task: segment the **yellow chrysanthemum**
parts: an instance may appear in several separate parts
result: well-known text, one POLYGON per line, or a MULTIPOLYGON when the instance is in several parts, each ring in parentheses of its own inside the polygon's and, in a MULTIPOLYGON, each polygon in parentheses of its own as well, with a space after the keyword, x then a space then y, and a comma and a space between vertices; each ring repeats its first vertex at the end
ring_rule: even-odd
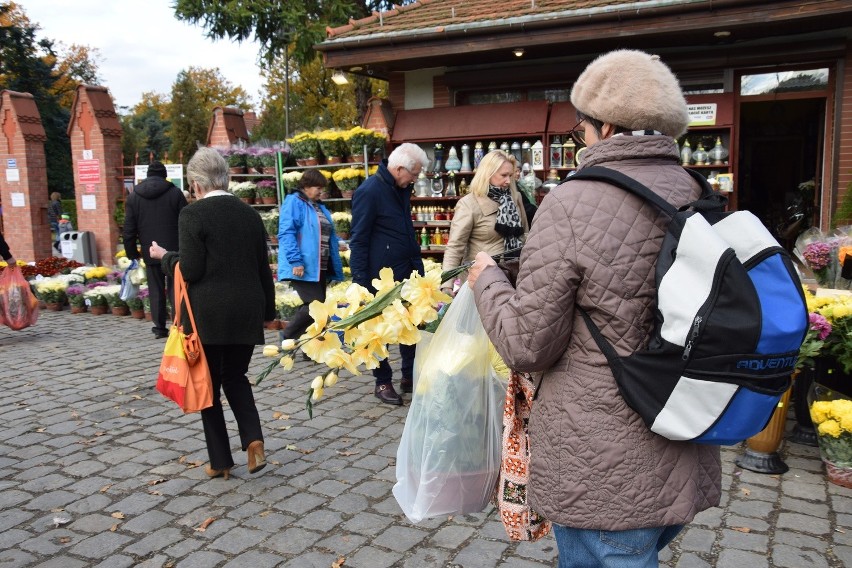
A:
POLYGON ((831 417, 837 420, 846 415, 852 414, 852 400, 841 399, 831 400, 830 413, 831 417))
POLYGON ((828 419, 830 411, 830 403, 827 401, 815 401, 810 408, 810 413, 812 420, 815 424, 819 424, 828 419))
POLYGON ((371 283, 376 290, 376 297, 380 297, 393 289, 399 282, 394 281, 392 268, 384 267, 379 271, 379 278, 373 279, 371 283))
POLYGON ((852 413, 846 413, 839 418, 839 422, 841 429, 845 432, 852 433, 852 413))
POLYGON ((830 436, 835 438, 839 437, 841 433, 841 429, 840 425, 837 421, 829 419, 823 422, 818 425, 818 434, 830 436))

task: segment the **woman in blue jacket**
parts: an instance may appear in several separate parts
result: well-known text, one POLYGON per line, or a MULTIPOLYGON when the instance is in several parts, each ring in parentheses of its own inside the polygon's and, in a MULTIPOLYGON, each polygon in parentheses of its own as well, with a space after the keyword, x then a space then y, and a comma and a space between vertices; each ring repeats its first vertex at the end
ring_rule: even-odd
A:
POLYGON ((282 334, 283 339, 295 339, 302 335, 311 323, 308 307, 314 300, 325 301, 327 281, 343 281, 343 273, 338 244, 338 240, 329 211, 319 200, 320 191, 327 186, 327 179, 317 170, 306 170, 303 175, 296 192, 286 197, 281 207, 278 236, 279 243, 278 276, 279 281, 288 280, 303 302, 287 325, 282 334))

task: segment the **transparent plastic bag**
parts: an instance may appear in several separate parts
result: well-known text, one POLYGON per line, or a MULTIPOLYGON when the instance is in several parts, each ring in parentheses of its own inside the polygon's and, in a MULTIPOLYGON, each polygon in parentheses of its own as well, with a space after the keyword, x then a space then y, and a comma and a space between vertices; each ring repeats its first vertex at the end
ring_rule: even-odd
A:
POLYGON ((0 322, 13 330, 20 330, 33 325, 37 322, 39 314, 38 301, 18 266, 12 265, 5 268, 0 274, 0 322))
POLYGON ((396 474, 397 482, 393 488, 394 496, 408 519, 414 524, 428 517, 484 511, 493 496, 501 463, 501 440, 503 405, 507 383, 492 370, 488 338, 482 326, 475 304, 472 291, 464 283, 431 340, 418 346, 414 372, 414 393, 397 454, 396 474))
POLYGON ((135 271, 138 267, 138 262, 134 259, 125 271, 122 277, 119 294, 119 298, 123 301, 134 299, 138 296, 139 287, 135 277, 135 271))

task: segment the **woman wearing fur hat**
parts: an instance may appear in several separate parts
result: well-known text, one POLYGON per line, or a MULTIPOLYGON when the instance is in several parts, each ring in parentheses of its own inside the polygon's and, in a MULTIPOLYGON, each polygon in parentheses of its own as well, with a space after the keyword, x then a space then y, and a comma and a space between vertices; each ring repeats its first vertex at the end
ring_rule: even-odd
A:
MULTIPOLYGON (((516 290, 488 256, 480 253, 469 275, 485 330, 510 368, 537 374, 537 391, 529 426, 531 452, 529 494, 531 507, 552 522, 559 550, 559 568, 597 566, 642 567, 658 566, 657 553, 700 511, 718 505, 721 492, 719 447, 671 441, 651 432, 619 394, 612 372, 577 308, 585 310, 622 357, 645 346, 652 327, 656 261, 669 219, 639 198, 605 182, 578 180, 561 185, 544 198, 522 253, 516 290)), ((638 51, 619 50, 601 56, 586 68, 573 87, 571 100, 578 113, 577 138, 588 144, 579 168, 601 165, 635 178, 677 207, 699 198, 701 188, 680 165, 674 139, 685 132, 688 122, 687 106, 676 78, 659 57, 638 51)))

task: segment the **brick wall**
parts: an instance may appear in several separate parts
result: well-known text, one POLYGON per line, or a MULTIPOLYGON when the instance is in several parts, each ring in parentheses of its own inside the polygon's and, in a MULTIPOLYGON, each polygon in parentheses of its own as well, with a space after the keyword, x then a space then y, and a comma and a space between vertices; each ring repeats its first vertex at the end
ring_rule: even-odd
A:
POLYGON ((405 77, 404 73, 398 72, 390 73, 388 79, 388 98, 391 102, 393 109, 399 110, 405 108, 405 77))
POLYGON ((444 75, 437 75, 433 77, 433 105, 435 108, 442 107, 447 107, 451 106, 450 92, 444 81, 444 75))
POLYGON ((4 236, 15 258, 29 262, 51 256, 52 239, 47 216, 48 193, 44 141, 45 137, 39 113, 31 95, 5 90, 0 97, 0 196, 3 206, 3 224, 4 236), (23 206, 13 206, 12 195, 23 196, 23 206), (20 178, 15 181, 8 181, 11 169, 20 178), (15 168, 9 168, 10 160, 14 160, 15 168))
POLYGON ((120 235, 114 217, 117 202, 123 198, 123 181, 115 174, 121 169, 121 131, 111 99, 104 88, 85 85, 79 85, 72 109, 72 115, 69 131, 77 208, 78 231, 91 231, 95 237, 98 264, 112 265, 120 235), (93 160, 97 160, 99 167, 98 182, 82 183, 80 179, 80 169, 86 150, 91 150, 93 160), (93 197, 94 209, 88 208, 93 197))
MULTIPOLYGON (((847 50, 844 65, 844 75, 838 79, 842 82, 841 99, 836 104, 836 108, 840 115, 840 129, 836 134, 839 146, 839 150, 837 166, 837 200, 834 211, 842 200, 847 191, 847 187, 852 181, 852 45, 847 50)), ((827 212, 823 212, 824 217, 827 212)))

